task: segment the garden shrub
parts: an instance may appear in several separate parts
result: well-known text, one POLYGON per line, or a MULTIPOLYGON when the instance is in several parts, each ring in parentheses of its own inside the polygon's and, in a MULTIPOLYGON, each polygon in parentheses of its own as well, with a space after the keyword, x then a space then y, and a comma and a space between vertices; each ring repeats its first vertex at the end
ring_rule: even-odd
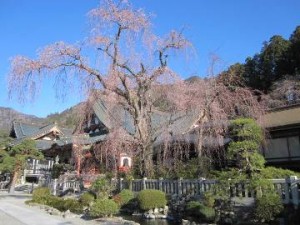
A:
POLYGON ((267 168, 263 168, 260 172, 260 174, 263 178, 268 179, 277 179, 284 178, 292 176, 296 176, 300 177, 300 173, 291 170, 279 168, 271 167, 265 167, 267 168))
POLYGON ((211 208, 214 207, 215 199, 215 198, 212 192, 205 192, 203 196, 203 204, 206 206, 211 208))
POLYGON ((74 199, 65 199, 64 202, 64 207, 65 211, 68 210, 69 210, 74 213, 79 214, 83 213, 83 206, 78 200, 74 199))
POLYGON ((255 215, 258 220, 263 221, 270 221, 274 219, 283 209, 283 205, 279 195, 277 193, 273 192, 268 192, 270 193, 266 193, 261 197, 256 199, 255 208, 255 215))
POLYGON ((111 216, 117 213, 118 213, 119 208, 117 204, 113 200, 109 199, 97 199, 90 209, 90 215, 93 217, 104 217, 111 216))
POLYGON ((215 212, 214 208, 209 207, 205 206, 201 207, 200 206, 199 212, 200 218, 204 219, 206 221, 214 221, 215 217, 215 212))
POLYGON ((199 209, 202 205, 200 202, 196 201, 191 201, 187 203, 186 208, 185 210, 187 214, 193 216, 191 215, 196 215, 199 209))
POLYGON ((157 190, 149 189, 147 190, 143 190, 138 193, 137 198, 139 205, 139 207, 143 210, 148 210, 156 208, 164 207, 165 206, 167 202, 165 193, 161 191, 157 190))
POLYGON ((72 212, 77 214, 81 214, 83 211, 83 206, 78 200, 74 199, 65 199, 58 197, 54 196, 50 196, 47 202, 47 205, 57 209, 62 212, 69 210, 72 212))
POLYGON ((95 199, 95 197, 92 193, 86 192, 84 193, 80 196, 79 201, 83 206, 89 206, 95 199))
POLYGON ((62 198, 54 196, 50 196, 47 202, 47 206, 48 205, 59 210, 60 211, 65 211, 67 210, 65 204, 65 200, 62 198))
POLYGON ((194 217, 200 218, 206 221, 213 221, 215 218, 215 212, 214 208, 206 206, 201 203, 197 201, 191 201, 187 203, 185 211, 187 215, 194 217))
POLYGON ((50 189, 45 187, 41 187, 34 189, 32 195, 32 200, 37 203, 43 204, 47 204, 47 201, 48 199, 51 195, 50 189))
POLYGON ((93 182, 91 186, 91 190, 95 192, 98 198, 99 197, 103 198, 109 197, 113 190, 113 186, 110 184, 109 180, 103 177, 101 178, 99 178, 93 182))
POLYGON ((118 194, 113 197, 114 201, 120 206, 126 205, 128 202, 134 198, 134 194, 131 190, 125 189, 123 190, 118 194))

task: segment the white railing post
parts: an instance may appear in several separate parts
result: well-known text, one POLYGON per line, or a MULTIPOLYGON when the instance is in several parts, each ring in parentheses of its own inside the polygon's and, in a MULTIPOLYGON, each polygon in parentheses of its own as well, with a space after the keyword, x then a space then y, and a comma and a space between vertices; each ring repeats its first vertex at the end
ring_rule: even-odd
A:
POLYGON ((57 189, 57 179, 54 179, 53 184, 53 195, 54 195, 58 194, 56 193, 57 189))
POLYGON ((62 190, 63 192, 66 191, 67 187, 67 181, 66 176, 63 181, 63 189, 62 190))
POLYGON ((288 204, 290 203, 290 199, 289 186, 289 178, 286 178, 284 184, 284 201, 283 199, 284 204, 288 204))
POLYGON ((163 189, 162 188, 162 184, 163 178, 159 178, 158 183, 158 188, 161 192, 163 189))
POLYGON ((291 189, 292 199, 292 203, 296 209, 298 208, 299 200, 298 185, 298 181, 297 176, 291 176, 290 179, 291 189))
POLYGON ((145 190, 146 188, 146 182, 147 178, 145 176, 142 180, 142 190, 145 190))
POLYGON ((182 195, 183 193, 182 186, 182 182, 183 178, 179 178, 177 188, 178 186, 178 195, 182 195))
POLYGON ((125 179, 121 178, 119 180, 119 190, 122 191, 123 187, 123 180, 125 179))

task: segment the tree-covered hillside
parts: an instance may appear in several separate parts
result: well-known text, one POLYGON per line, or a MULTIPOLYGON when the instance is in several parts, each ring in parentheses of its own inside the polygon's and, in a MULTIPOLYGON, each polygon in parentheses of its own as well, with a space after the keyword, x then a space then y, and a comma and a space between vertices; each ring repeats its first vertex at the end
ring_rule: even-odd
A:
POLYGON ((300 27, 298 25, 288 40, 279 35, 272 36, 269 40, 264 42, 260 52, 256 53, 253 57, 248 57, 243 64, 237 63, 229 67, 229 69, 221 74, 221 76, 229 85, 232 81, 237 82, 241 85, 245 85, 251 88, 259 90, 265 93, 268 93, 274 89, 274 83, 283 79, 288 75, 292 78, 300 74, 300 27))

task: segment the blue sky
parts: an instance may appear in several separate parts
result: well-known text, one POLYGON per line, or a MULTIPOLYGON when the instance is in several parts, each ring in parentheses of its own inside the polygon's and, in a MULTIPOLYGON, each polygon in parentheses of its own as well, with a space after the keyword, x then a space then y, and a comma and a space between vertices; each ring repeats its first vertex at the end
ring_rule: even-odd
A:
MULTIPOLYGON (((260 50, 263 42, 268 40, 272 35, 281 35, 287 39, 298 24, 300 26, 300 0, 294 0, 189 0, 132 0, 133 5, 146 11, 155 14, 153 21, 155 33, 165 34, 172 29, 180 29, 184 27, 186 37, 193 43, 196 51, 196 56, 186 64, 174 59, 173 64, 176 71, 184 78, 194 75, 205 76, 209 65, 209 54, 217 54, 222 59, 221 69, 236 62, 243 62, 247 56, 251 56, 260 50)), ((62 40, 71 43, 82 40, 88 33, 86 13, 91 9, 99 5, 99 1, 94 0, 0 0, 0 26, 1 30, 0 53, 0 106, 11 107, 22 112, 43 117, 51 113, 60 112, 79 102, 81 98, 75 94, 62 101, 55 99, 52 83, 45 82, 43 89, 34 102, 21 105, 14 99, 8 101, 6 75, 9 70, 9 59, 13 56, 19 54, 34 57, 37 49, 54 42, 62 40)))

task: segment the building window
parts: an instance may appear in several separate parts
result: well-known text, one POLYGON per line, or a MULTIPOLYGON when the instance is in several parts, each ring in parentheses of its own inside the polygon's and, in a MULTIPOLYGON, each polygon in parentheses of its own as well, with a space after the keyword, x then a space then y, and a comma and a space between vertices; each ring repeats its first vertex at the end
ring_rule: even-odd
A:
POLYGON ((269 139, 268 142, 267 150, 265 152, 265 158, 268 159, 277 158, 279 162, 280 161, 285 160, 288 158, 299 157, 300 155, 300 147, 299 136, 295 136, 291 137, 279 138, 273 139, 269 139))

